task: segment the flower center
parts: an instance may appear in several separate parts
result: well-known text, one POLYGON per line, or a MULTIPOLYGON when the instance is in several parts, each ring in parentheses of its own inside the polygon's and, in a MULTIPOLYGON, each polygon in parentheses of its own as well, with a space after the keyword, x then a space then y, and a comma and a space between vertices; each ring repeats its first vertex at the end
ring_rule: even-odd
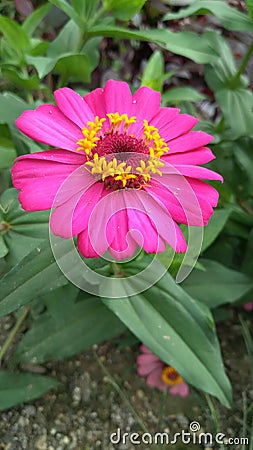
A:
POLYGON ((106 118, 99 119, 96 115, 94 122, 87 122, 87 126, 81 130, 84 137, 77 142, 77 152, 82 151, 85 153, 87 159, 86 166, 92 174, 96 177, 98 181, 104 182, 106 189, 111 189, 116 190, 126 188, 131 188, 140 189, 149 182, 152 174, 163 175, 160 169, 164 164, 160 159, 169 149, 164 140, 160 136, 157 128, 151 125, 145 119, 143 122, 143 133, 141 139, 136 138, 134 135, 129 133, 129 127, 137 121, 135 116, 130 117, 126 114, 119 115, 119 113, 108 113, 106 118))
POLYGON ((183 379, 172 366, 167 366, 163 369, 162 376, 162 380, 167 384, 171 386, 177 385, 181 383, 182 383, 183 379))

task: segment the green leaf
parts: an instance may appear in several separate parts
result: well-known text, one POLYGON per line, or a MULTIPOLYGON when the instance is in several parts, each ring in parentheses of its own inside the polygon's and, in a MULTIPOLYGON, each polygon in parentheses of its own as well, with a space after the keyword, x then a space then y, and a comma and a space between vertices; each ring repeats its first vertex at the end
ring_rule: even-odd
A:
POLYGON ((25 335, 20 343, 14 356, 14 362, 31 362, 42 363, 50 359, 59 360, 73 355, 82 352, 93 345, 112 338, 122 333, 125 329, 124 325, 115 316, 102 302, 100 298, 92 297, 86 298, 73 304, 70 298, 66 298, 66 302, 62 301, 65 297, 66 287, 51 293, 48 302, 53 301, 55 309, 53 317, 46 313, 42 314, 29 331, 25 335), (60 312, 60 320, 57 314, 57 308, 60 312))
MULTIPOLYGON (((2 258, 8 254, 8 249, 6 245, 2 235, 0 234, 0 258, 2 258)), ((1 221, 0 223, 0 232, 1 234, 1 221)))
POLYGON ((164 62, 162 53, 159 51, 155 51, 150 58, 146 66, 142 77, 142 81, 141 85, 143 86, 147 86, 153 89, 161 92, 162 90, 164 74, 164 62))
POLYGON ((177 20, 197 14, 202 15, 210 13, 216 16, 220 20, 224 27, 230 30, 239 31, 253 31, 253 25, 246 14, 240 12, 235 8, 229 6, 226 2, 217 0, 199 0, 193 2, 189 7, 182 9, 176 13, 169 13, 164 16, 163 20, 177 20))
POLYGON ((54 58, 46 57, 35 57, 27 55, 26 58, 27 63, 33 65, 36 69, 40 78, 43 79, 49 72, 53 71, 62 74, 68 81, 68 78, 73 77, 77 81, 90 81, 90 69, 89 60, 87 56, 82 54, 61 54, 54 58))
POLYGON ((251 22, 253 23, 253 1, 251 0, 246 0, 246 6, 248 10, 249 17, 251 22))
POLYGON ((92 20, 98 8, 99 4, 99 0, 92 0, 94 1, 86 0, 81 0, 83 1, 77 0, 71 0, 71 3, 74 9, 80 17, 81 17, 82 21, 87 23, 90 19, 92 20))
POLYGON ((236 90, 228 89, 223 89, 216 92, 215 95, 217 101, 223 113, 227 123, 229 124, 233 131, 233 138, 235 139, 241 136, 253 135, 252 125, 253 121, 253 96, 252 91, 241 88, 236 90))
POLYGON ((16 151, 13 147, 12 143, 9 139, 3 138, 0 137, 0 169, 7 168, 11 167, 17 155, 16 156, 16 151))
POLYGON ((70 53, 77 52, 78 47, 81 37, 81 29, 73 20, 69 20, 63 27, 60 32, 57 36, 49 45, 48 49, 47 56, 52 58, 56 58, 65 53, 70 53))
POLYGON ((12 82, 15 86, 20 87, 24 89, 38 89, 39 87, 39 79, 37 75, 33 75, 29 77, 27 77, 17 72, 17 70, 13 68, 2 68, 1 72, 2 72, 3 77, 4 77, 12 82))
POLYGON ((68 16, 83 30, 84 30, 84 25, 85 23, 75 9, 65 0, 49 0, 49 1, 63 11, 68 16))
POLYGON ((29 105, 22 100, 21 98, 16 95, 12 93, 6 92, 7 93, 0 94, 0 123, 13 123, 19 116, 23 111, 29 108, 32 109, 32 105, 29 105))
POLYGON ((126 21, 129 20, 142 9, 147 0, 103 0, 103 4, 107 11, 109 11, 115 18, 126 21))
POLYGON ((186 31, 174 33, 166 29, 133 30, 127 28, 112 26, 96 26, 89 30, 88 35, 93 36, 98 35, 102 36, 113 37, 119 39, 134 39, 146 41, 151 41, 161 46, 174 53, 182 55, 196 62, 196 63, 205 64, 215 60, 217 55, 215 51, 210 46, 207 39, 203 35, 201 38, 195 33, 186 31))
POLYGON ((83 54, 69 54, 71 55, 66 55, 59 58, 53 70, 56 73, 60 73, 63 77, 64 80, 74 79, 76 81, 86 82, 90 82, 90 77, 91 73, 89 60, 87 56, 83 54))
POLYGON ((15 51, 22 55, 24 51, 28 49, 30 45, 29 37, 19 24, 15 21, 7 17, 1 16, 0 17, 0 31, 4 36, 7 41, 15 51))
POLYGON ((53 59, 49 57, 40 56, 36 56, 26 55, 25 59, 27 63, 35 67, 38 73, 40 79, 42 79, 50 72, 51 72, 55 65, 57 59, 53 59))
POLYGON ((233 303, 238 300, 253 287, 253 281, 245 275, 239 272, 229 269, 222 265, 214 261, 202 259, 200 261, 205 270, 200 270, 194 269, 188 277, 182 284, 183 288, 192 296, 211 308, 213 308, 226 303, 233 303))
POLYGON ((18 404, 30 401, 35 399, 39 397, 52 388, 59 386, 60 384, 57 380, 47 377, 33 374, 25 373, 14 373, 7 371, 0 371, 0 410, 4 410, 12 407, 18 404))
MULTIPOLYGON (((166 363, 174 366, 186 381, 204 391, 216 396, 224 405, 229 406, 231 402, 231 387, 225 374, 213 322, 203 308, 198 305, 182 288, 177 285, 172 277, 167 273, 159 282, 146 291, 128 298, 103 298, 104 302, 140 340, 166 363)), ((127 282, 136 287, 145 286, 148 281, 141 272, 127 282)), ((129 264, 125 271, 125 275, 131 275, 136 274, 136 270, 141 270, 147 267, 145 263, 135 261, 134 266, 129 264)), ((125 279, 122 285, 122 295, 127 296, 128 285, 125 279)), ((111 280, 111 286, 108 291, 114 292, 114 280, 111 280)))
MULTIPOLYGON (((39 246, 30 253, 3 277, 0 282, 0 316, 3 316, 17 309, 37 297, 39 292, 41 296, 59 287, 68 283, 67 279, 63 275, 54 259, 51 249, 48 243, 39 246)), ((62 243, 62 248, 64 252, 65 240, 62 243)))
POLYGON ((50 10, 52 6, 48 3, 45 4, 38 8, 30 14, 27 17, 22 24, 22 28, 26 33, 27 35, 31 37, 38 26, 48 13, 50 10))
POLYGON ((195 89, 188 87, 181 87, 177 88, 172 88, 167 91, 163 94, 162 99, 164 105, 169 104, 177 104, 181 102, 187 101, 196 102, 204 100, 206 96, 200 93, 195 89))
POLYGON ((220 233, 221 231, 224 227, 231 213, 231 209, 218 210, 216 209, 209 222, 207 226, 204 227, 204 236, 201 251, 202 253, 213 243, 220 233))

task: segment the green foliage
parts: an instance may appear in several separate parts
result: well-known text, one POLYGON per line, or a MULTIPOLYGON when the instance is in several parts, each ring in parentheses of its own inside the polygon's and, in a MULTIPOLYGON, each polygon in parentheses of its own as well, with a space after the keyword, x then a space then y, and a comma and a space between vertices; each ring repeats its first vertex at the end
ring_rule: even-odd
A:
POLYGON ((190 102, 197 102, 205 99, 207 97, 196 90, 190 87, 180 87, 178 88, 172 88, 167 91, 163 94, 163 103, 164 105, 169 104, 175 105, 185 101, 190 102))
POLYGON ((28 402, 35 399, 39 397, 49 390, 60 385, 55 379, 39 375, 32 374, 26 373, 14 373, 7 371, 0 371, 0 410, 7 409, 19 403, 28 402))
MULTIPOLYGON (((188 8, 182 9, 177 13, 169 13, 164 16, 164 20, 176 20, 191 16, 192 15, 197 14, 201 15, 205 14, 210 13, 214 15, 220 20, 224 27, 230 30, 239 31, 253 31, 253 26, 247 15, 238 11, 234 8, 229 6, 226 2, 217 0, 197 0, 192 3, 188 8)), ((250 9, 248 5, 249 11, 252 11, 252 4, 250 9)))
MULTIPOLYGON (((217 397, 228 407, 231 402, 231 389, 223 367, 213 322, 208 310, 203 310, 182 288, 177 285, 172 277, 167 273, 161 280, 146 291, 132 297, 115 299, 103 298, 104 302, 142 342, 164 361, 176 368, 186 381, 217 397)), ((146 267, 147 260, 142 261, 131 265, 127 268, 125 274, 132 275, 146 267)), ((145 284, 145 278, 139 273, 137 283, 140 279, 145 284)), ((125 294, 127 297, 127 290, 125 286, 125 294)), ((122 292, 124 288, 122 284, 122 292)))
POLYGON ((143 6, 146 2, 148 0, 103 0, 103 4, 105 9, 111 13, 114 17, 121 20, 126 21, 130 19, 141 10, 143 6))

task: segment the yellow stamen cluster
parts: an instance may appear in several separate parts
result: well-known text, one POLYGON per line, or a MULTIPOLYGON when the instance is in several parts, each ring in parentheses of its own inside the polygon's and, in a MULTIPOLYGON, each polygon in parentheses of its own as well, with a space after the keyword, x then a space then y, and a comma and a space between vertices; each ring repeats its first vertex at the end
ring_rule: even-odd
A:
POLYGON ((144 129, 143 133, 144 135, 144 139, 145 145, 150 145, 152 141, 152 145, 149 147, 150 155, 153 158, 160 158, 164 153, 169 151, 169 149, 165 142, 166 141, 162 138, 161 138, 157 128, 153 126, 149 125, 147 120, 143 120, 144 129))
POLYGON ((113 157, 113 160, 109 162, 106 161, 105 157, 99 157, 97 153, 94 156, 94 160, 85 164, 91 167, 91 173, 95 175, 100 175, 103 182, 107 176, 111 176, 115 178, 115 180, 121 180, 123 184, 124 188, 128 179, 137 177, 135 175, 130 173, 131 169, 131 166, 126 167, 126 162, 118 163, 117 159, 113 157))
POLYGON ((107 116, 109 118, 112 132, 118 132, 122 123, 124 122, 124 131, 125 133, 128 131, 129 127, 131 124, 136 122, 136 116, 129 117, 127 116, 129 115, 125 114, 120 115, 120 114, 116 112, 117 113, 108 113, 107 116))
POLYGON ((167 366, 163 369, 162 376, 162 380, 167 384, 171 386, 177 385, 183 382, 183 379, 172 366, 167 366))
POLYGON ((92 154, 92 149, 96 147, 99 136, 96 135, 101 131, 103 124, 103 122, 107 119, 103 118, 101 119, 97 116, 96 115, 94 122, 88 121, 86 127, 82 129, 82 132, 84 136, 84 139, 81 139, 76 143, 80 146, 75 150, 78 152, 83 150, 88 158, 92 154))

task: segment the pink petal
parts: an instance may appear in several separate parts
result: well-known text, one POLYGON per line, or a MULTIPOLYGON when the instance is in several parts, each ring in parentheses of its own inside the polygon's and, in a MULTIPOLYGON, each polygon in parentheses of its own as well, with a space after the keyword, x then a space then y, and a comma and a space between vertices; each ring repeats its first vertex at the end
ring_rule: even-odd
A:
POLYGON ((85 96, 84 99, 88 106, 95 116, 99 116, 99 118, 102 118, 106 116, 105 102, 104 97, 104 90, 101 88, 97 88, 85 96))
POLYGON ((245 303, 243 306, 244 310, 248 311, 249 312, 253 310, 253 302, 247 302, 249 303, 245 303))
MULTIPOLYGON (((24 209, 28 211, 32 211, 48 209, 52 207, 57 191, 66 179, 77 169, 78 169, 83 161, 83 157, 76 158, 77 155, 74 155, 72 160, 69 152, 59 151, 51 151, 32 154, 22 156, 17 159, 13 167, 12 172, 13 186, 20 190, 19 199, 24 209), (67 163, 59 162, 56 160, 64 161, 65 155, 67 163)), ((67 194, 64 198, 64 201, 67 197, 67 194)))
POLYGON ((129 234, 128 216, 126 209, 120 211, 116 211, 111 217, 107 225, 107 232, 108 240, 111 236, 110 248, 110 252, 112 256, 116 259, 120 260, 126 258, 128 258, 132 256, 136 248, 136 244, 132 238, 129 234))
POLYGON ((71 121, 56 107, 52 105, 41 105, 35 110, 27 110, 22 113, 20 117, 16 120, 16 124, 20 131, 21 131, 29 137, 37 141, 53 146, 73 151, 75 152, 78 146, 76 142, 83 137, 81 129, 71 121))
POLYGON ((78 236, 77 242, 78 248, 81 254, 86 258, 97 258, 100 256, 94 249, 92 245, 88 234, 88 230, 86 229, 85 231, 81 232, 78 236))
POLYGON ((131 115, 132 111, 132 95, 129 87, 127 83, 111 80, 106 82, 104 89, 104 97, 106 113, 111 113, 118 112, 120 115, 125 113, 131 115))
POLYGON ((167 389, 167 385, 163 382, 162 377, 162 367, 151 372, 148 376, 146 381, 147 383, 147 385, 155 387, 163 391, 166 389, 167 389))
MULTIPOLYGON (((223 177, 219 174, 206 168, 190 165, 174 165, 175 169, 179 171, 182 175, 193 178, 199 178, 209 180, 216 180, 223 181, 223 177)), ((165 167, 165 172, 163 173, 166 173, 166 169, 165 167)))
POLYGON ((142 203, 140 198, 141 194, 138 192, 130 190, 123 192, 127 209, 129 223, 129 227, 132 238, 136 241, 138 245, 145 249, 148 253, 152 253, 161 252, 165 250, 165 242, 159 235, 153 224, 152 219, 149 215, 142 203))
POLYGON ((161 360, 154 354, 141 354, 137 356, 137 364, 141 365, 145 364, 144 365, 151 363, 157 363, 157 362, 161 363, 161 360))
POLYGON ((161 366, 163 371, 164 364, 160 361, 155 361, 157 362, 146 363, 148 364, 142 364, 137 367, 137 373, 141 376, 146 376, 152 372, 154 370, 160 370, 161 366))
POLYGON ((71 89, 66 87, 67 88, 62 88, 55 91, 54 94, 57 105, 61 112, 79 127, 83 129, 88 121, 92 121, 94 119, 94 115, 89 107, 82 97, 77 93, 71 89))
POLYGON ((180 229, 176 223, 173 220, 166 209, 163 204, 157 201, 151 196, 146 194, 142 195, 139 190, 136 194, 139 198, 142 204, 142 208, 139 208, 139 210, 144 210, 148 216, 151 218, 158 233, 171 247, 175 249, 176 252, 185 252, 187 248, 186 242, 180 229))
POLYGON ((148 353, 151 354, 149 353, 153 354, 151 350, 143 344, 141 344, 140 349, 143 353, 148 353))
POLYGON ((169 389, 169 393, 172 395, 178 395, 182 397, 187 397, 189 394, 189 387, 183 380, 180 384, 176 385, 169 389))
POLYGON ((143 130, 143 119, 150 121, 155 114, 156 114, 160 107, 160 103, 161 97, 160 93, 149 88, 144 86, 137 90, 132 99, 132 115, 137 117, 136 123, 131 126, 131 131, 135 134, 137 138, 141 138, 143 130))
POLYGON ((198 165, 207 163, 214 159, 215 157, 210 149, 206 147, 201 147, 201 148, 186 152, 176 153, 170 153, 170 151, 162 157, 162 160, 164 160, 171 164, 189 164, 191 165, 198 164, 198 165))
POLYGON ((156 114, 152 119, 152 125, 158 128, 158 130, 162 129, 163 127, 167 127, 167 125, 173 121, 178 117, 180 110, 180 109, 168 107, 162 107, 161 109, 160 107, 156 114))
MULTIPOLYGON (((186 114, 180 114, 172 121, 168 123, 169 122, 164 122, 164 124, 163 125, 159 127, 159 133, 165 140, 167 142, 180 136, 188 132, 195 126, 198 121, 199 120, 194 117, 186 114)), ((153 121, 151 121, 152 125, 153 121)))
POLYGON ((84 230, 87 229, 91 213, 102 196, 104 187, 102 183, 96 182, 86 189, 84 186, 81 192, 79 191, 66 202, 55 209, 50 218, 50 225, 54 234, 65 238, 69 238, 78 234, 84 230))
POLYGON ((179 137, 168 142, 169 147, 170 149, 170 153, 184 152, 202 147, 210 143, 213 139, 213 137, 204 132, 200 131, 192 131, 190 132, 185 134, 179 137))

